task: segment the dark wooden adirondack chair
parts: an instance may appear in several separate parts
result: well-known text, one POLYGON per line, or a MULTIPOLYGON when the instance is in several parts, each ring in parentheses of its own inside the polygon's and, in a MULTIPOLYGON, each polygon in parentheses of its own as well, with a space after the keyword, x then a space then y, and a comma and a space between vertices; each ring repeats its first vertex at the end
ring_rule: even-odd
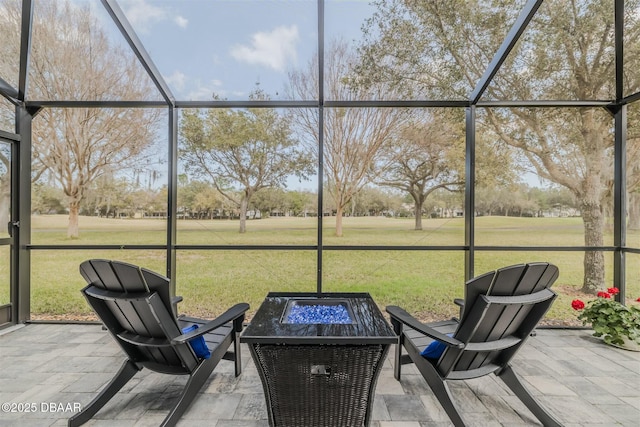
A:
POLYGON ((235 361, 235 375, 239 375, 241 371, 239 334, 242 329, 244 314, 249 307, 246 303, 237 304, 215 319, 210 321, 185 316, 175 317, 175 300, 170 300, 168 279, 149 270, 122 262, 96 259, 83 262, 80 267, 80 273, 89 284, 82 292, 88 302, 128 357, 116 375, 83 411, 69 419, 68 426, 78 426, 88 421, 141 369, 146 368, 156 372, 190 376, 180 397, 161 425, 166 427, 175 425, 222 358, 235 361), (198 347, 190 342, 195 339, 202 343, 202 336, 211 355, 207 359, 204 352, 199 357, 193 349, 198 347), (181 330, 197 324, 198 328, 186 334, 181 330), (233 352, 228 351, 233 343, 233 352))
POLYGON ((510 366, 510 361, 524 343, 551 305, 556 296, 549 288, 558 277, 558 267, 547 263, 532 263, 511 266, 479 276, 466 284, 464 301, 458 302, 462 307, 460 321, 455 319, 427 324, 423 324, 399 307, 389 305, 386 309, 390 315, 393 327, 400 337, 400 343, 396 348, 394 375, 400 381, 402 363, 414 363, 429 385, 455 426, 466 426, 452 397, 446 381, 476 378, 493 373, 500 378, 541 422, 545 426, 562 426, 559 422, 540 405, 528 391, 510 366), (443 347, 443 352, 434 358, 427 358, 420 354, 435 340, 440 341, 434 344, 443 347), (402 355, 403 346, 408 354, 402 355))

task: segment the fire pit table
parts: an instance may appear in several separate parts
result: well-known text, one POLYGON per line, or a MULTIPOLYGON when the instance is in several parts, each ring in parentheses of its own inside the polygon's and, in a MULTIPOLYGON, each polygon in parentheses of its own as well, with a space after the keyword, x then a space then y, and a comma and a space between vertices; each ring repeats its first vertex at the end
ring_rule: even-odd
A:
POLYGON ((349 427, 368 426, 369 422, 376 382, 390 344, 397 343, 397 337, 368 293, 269 293, 241 337, 241 342, 248 343, 252 357, 257 367, 264 388, 270 425, 280 427, 344 426, 349 427))

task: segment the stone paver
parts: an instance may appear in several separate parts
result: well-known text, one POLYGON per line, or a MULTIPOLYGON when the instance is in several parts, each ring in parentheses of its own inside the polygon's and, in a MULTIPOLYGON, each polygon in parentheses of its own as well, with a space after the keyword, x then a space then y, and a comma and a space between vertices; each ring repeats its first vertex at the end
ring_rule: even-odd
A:
MULTIPOLYGON (((110 336, 97 325, 32 324, 0 332, 0 403, 9 403, 9 411, 0 412, 0 426, 65 426, 75 407, 86 405, 121 366, 124 356, 110 336)), ((539 329, 513 361, 513 365, 531 391, 567 427, 590 426, 640 426, 640 354, 606 346, 585 330, 539 329)), ((243 374, 235 379, 232 362, 222 361, 178 425, 182 426, 205 425, 217 427, 268 427, 266 407, 258 374, 246 348, 243 354, 243 374)), ((412 365, 404 365, 401 383, 394 380, 392 359, 385 362, 378 384, 371 427, 443 427, 451 425, 446 415, 424 380, 412 365)), ((131 426, 142 427, 159 425, 179 395, 186 378, 141 371, 86 426, 131 426)), ((534 417, 500 380, 490 376, 467 381, 450 382, 450 388, 468 426, 526 426, 539 425, 534 417)))

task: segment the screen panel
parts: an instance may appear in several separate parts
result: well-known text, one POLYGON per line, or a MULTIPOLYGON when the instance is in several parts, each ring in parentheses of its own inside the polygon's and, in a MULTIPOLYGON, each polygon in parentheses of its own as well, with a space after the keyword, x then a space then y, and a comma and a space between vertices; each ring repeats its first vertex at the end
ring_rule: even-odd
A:
POLYGON ((614 22, 614 1, 585 0, 575 4, 559 1, 544 1, 488 87, 484 99, 502 100, 615 100, 615 73, 614 22))
POLYGON ((0 130, 10 133, 16 133, 15 122, 15 106, 11 103, 4 97, 0 96, 0 130))
POLYGON ((407 109, 376 107, 359 108, 355 107, 336 108, 324 108, 325 115, 323 213, 325 245, 406 245, 417 246, 440 245, 462 245, 464 241, 464 224, 465 140, 463 109, 407 109))
POLYGON ((11 219, 11 166, 11 144, 0 140, 0 239, 7 238, 9 237, 7 225, 11 219))
POLYGON ((446 320, 459 314, 459 307, 454 304, 452 299, 462 297, 464 292, 464 253, 460 251, 379 251, 333 250, 323 252, 323 292, 369 292, 382 311, 386 305, 399 305, 418 318, 424 321, 446 320))
POLYGON ((11 303, 10 286, 10 246, 6 245, 0 245, 0 306, 11 303))
POLYGON ((184 300, 180 305, 180 311, 200 316, 212 318, 220 314, 233 305, 240 302, 247 302, 251 306, 247 315, 251 318, 269 292, 316 292, 316 252, 303 250, 261 250, 234 250, 208 251, 180 250, 177 254, 177 294, 183 296, 184 300))
POLYGON ((80 291, 88 284, 79 273, 79 267, 82 262, 89 259, 109 259, 122 261, 150 269, 162 275, 166 275, 166 251, 158 250, 130 251, 120 250, 36 250, 31 252, 31 320, 98 320, 80 291))
POLYGON ((287 110, 266 108, 242 109, 219 108, 181 111, 178 174, 178 243, 183 244, 241 245, 270 244, 287 244, 310 245, 317 243, 317 141, 318 129, 313 127, 306 132, 300 131, 308 117, 317 117, 317 110, 304 108, 287 110))
MULTIPOLYGON (((516 19, 525 2, 520 0, 509 3, 509 7, 497 8, 491 2, 462 0, 442 2, 433 1, 411 2, 375 2, 327 0, 325 4, 326 26, 325 55, 329 78, 335 73, 335 81, 349 82, 353 91, 358 91, 362 100, 466 100, 489 65, 496 51, 516 19)), ((336 92, 327 91, 327 100, 346 100, 351 93, 346 91, 336 92)), ((325 90, 331 82, 325 81, 325 90)))
POLYGON ((18 89, 19 68, 20 58, 20 34, 22 10, 21 9, 22 2, 14 1, 11 2, 5 1, 0 4, 0 40, 3 40, 0 44, 0 57, 3 59, 0 62, 0 78, 14 89, 18 89))
POLYGON ((476 245, 523 246, 600 246, 613 245, 613 119, 603 108, 488 108, 479 110, 478 115, 476 157, 477 161, 476 184, 476 245))
POLYGON ((162 101, 163 97, 99 0, 85 0, 80 2, 70 2, 48 1, 34 2, 33 19, 33 30, 29 68, 29 85, 26 98, 32 100, 61 101, 162 101))
POLYGON ((634 303, 637 305, 640 301, 640 254, 628 253, 625 254, 626 260, 626 295, 627 303, 630 304, 634 303))
POLYGON ((624 73, 623 86, 624 96, 628 96, 640 91, 640 47, 637 42, 638 36, 640 33, 640 3, 636 0, 624 0, 624 9, 625 9, 623 34, 624 38, 624 54, 623 58, 624 64, 624 73))
MULTIPOLYGON (((273 100, 304 100, 317 99, 317 91, 308 98, 298 96, 286 90, 289 71, 309 61, 317 51, 318 42, 317 3, 313 0, 199 0, 183 1, 147 0, 142 8, 138 2, 123 3, 123 10, 177 99, 193 101, 211 101, 215 99, 238 100, 250 100, 254 89, 258 87, 268 93, 273 100)), ((317 67, 309 77, 317 79, 317 67)))
POLYGON ((168 165, 168 146, 166 128, 169 115, 165 109, 105 109, 83 108, 71 109, 49 108, 43 110, 33 122, 33 171, 37 179, 32 185, 32 244, 166 244, 168 165))
POLYGON ((626 243, 628 247, 640 249, 640 103, 636 102, 628 105, 628 113, 627 122, 628 126, 626 146, 626 181, 627 223, 627 234, 626 243))

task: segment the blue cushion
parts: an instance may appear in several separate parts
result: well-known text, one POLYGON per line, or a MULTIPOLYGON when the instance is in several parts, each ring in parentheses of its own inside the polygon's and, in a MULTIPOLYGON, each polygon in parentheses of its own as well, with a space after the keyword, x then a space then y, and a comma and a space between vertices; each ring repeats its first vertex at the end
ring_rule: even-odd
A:
MULTIPOLYGON (((427 346, 420 354, 424 357, 430 359, 439 359, 443 353, 447 346, 446 344, 437 340, 435 340, 427 346)), ((453 336, 453 333, 445 334, 450 337, 453 336)))
MULTIPOLYGON (((196 355, 200 358, 207 359, 211 357, 211 353, 207 346, 203 336, 199 336, 190 340, 189 343, 193 350, 196 355)), ((198 329, 198 325, 193 325, 182 329, 182 333, 186 334, 195 330, 198 329)))

